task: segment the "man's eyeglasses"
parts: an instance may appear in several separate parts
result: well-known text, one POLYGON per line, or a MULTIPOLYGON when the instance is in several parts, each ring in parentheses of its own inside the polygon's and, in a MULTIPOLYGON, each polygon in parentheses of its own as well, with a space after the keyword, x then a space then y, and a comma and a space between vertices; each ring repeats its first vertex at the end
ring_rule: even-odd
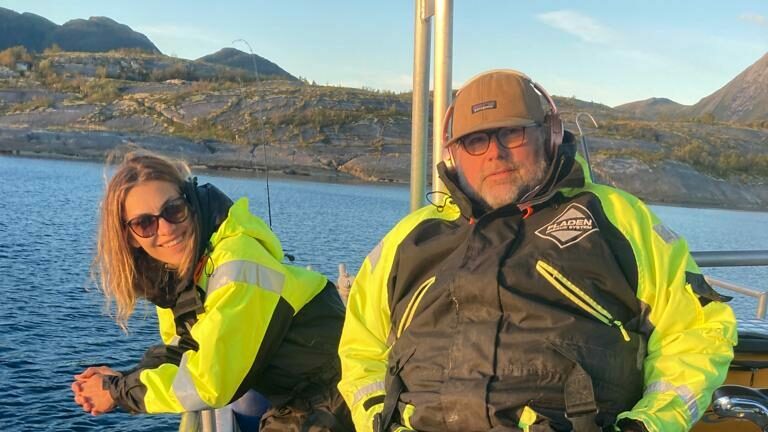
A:
POLYGON ((526 141, 526 134, 530 134, 537 126, 531 126, 529 127, 523 127, 511 128, 507 127, 477 132, 468 135, 462 138, 458 141, 465 151, 471 155, 476 156, 482 155, 488 151, 492 137, 495 136, 499 144, 506 148, 511 149, 522 146, 526 141))
POLYGON ((183 222, 189 217, 189 208, 184 197, 179 197, 169 201, 164 205, 159 214, 155 215, 149 214, 142 214, 131 219, 125 223, 136 235, 142 238, 150 238, 156 235, 159 225, 159 217, 172 224, 178 224, 183 222))

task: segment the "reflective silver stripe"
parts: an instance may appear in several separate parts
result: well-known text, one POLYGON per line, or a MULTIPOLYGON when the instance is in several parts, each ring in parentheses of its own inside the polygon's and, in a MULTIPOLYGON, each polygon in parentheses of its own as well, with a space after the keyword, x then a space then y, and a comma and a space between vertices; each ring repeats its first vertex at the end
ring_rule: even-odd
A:
POLYGON ((216 268, 214 272, 208 280, 207 293, 209 295, 223 286, 231 282, 238 282, 258 285, 262 288, 280 295, 283 289, 285 277, 282 273, 272 269, 255 263, 251 261, 241 260, 237 260, 228 262, 216 268))
POLYGON ((375 382, 367 385, 358 390, 354 395, 353 405, 359 402, 370 394, 379 391, 385 391, 385 386, 384 381, 378 381, 380 382, 375 382))
POLYGON ((202 400, 198 394, 190 373, 187 366, 189 352, 183 354, 178 370, 177 374, 173 382, 172 387, 174 393, 186 412, 207 409, 212 408, 202 400))
POLYGON ((180 342, 180 338, 178 335, 174 335, 172 339, 170 341, 168 345, 174 346, 178 346, 179 340, 180 342))
POLYGON ((383 248, 383 242, 379 242, 375 248, 368 254, 367 258, 370 264, 371 270, 372 274, 381 256, 383 248))
POLYGON ((660 223, 653 227, 655 232, 668 244, 670 244, 678 240, 679 238, 678 234, 668 227, 660 223))
POLYGON ((674 392, 686 405, 692 421, 699 419, 699 410, 696 401, 696 395, 686 386, 682 386, 676 387, 667 382, 655 382, 648 385, 644 393, 646 395, 652 393, 674 392))

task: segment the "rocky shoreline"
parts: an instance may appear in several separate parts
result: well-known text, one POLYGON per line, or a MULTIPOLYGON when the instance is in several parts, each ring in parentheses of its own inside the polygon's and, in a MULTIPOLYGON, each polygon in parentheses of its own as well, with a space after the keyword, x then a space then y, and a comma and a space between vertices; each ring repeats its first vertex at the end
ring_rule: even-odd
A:
MULTIPOLYGON (((196 141, 170 136, 103 132, 32 130, 17 128, 0 128, 0 155, 103 162, 111 152, 125 152, 138 147, 185 160, 196 170, 206 170, 227 175, 265 176, 264 150, 262 146, 249 147, 215 141, 196 141)), ((672 161, 663 161, 653 165, 628 157, 606 157, 598 155, 592 159, 594 176, 599 182, 624 189, 651 203, 681 206, 719 208, 758 211, 768 211, 768 184, 737 184, 705 175, 684 164, 672 161)), ((320 182, 408 184, 410 154, 406 152, 379 155, 332 153, 311 153, 279 146, 269 146, 267 156, 270 176, 320 182)), ((592 144, 598 150, 603 144, 598 140, 592 144)))

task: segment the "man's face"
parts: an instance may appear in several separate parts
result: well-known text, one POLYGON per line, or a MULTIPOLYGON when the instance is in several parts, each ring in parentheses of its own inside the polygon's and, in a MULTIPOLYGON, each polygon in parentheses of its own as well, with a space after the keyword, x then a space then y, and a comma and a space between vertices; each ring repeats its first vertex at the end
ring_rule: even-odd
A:
POLYGON ((488 209, 494 209, 519 201, 522 197, 544 181, 549 166, 544 154, 541 128, 531 128, 526 131, 522 144, 512 149, 500 145, 496 136, 492 133, 488 149, 485 153, 478 155, 469 154, 460 142, 453 144, 453 151, 460 187, 470 198, 488 209))

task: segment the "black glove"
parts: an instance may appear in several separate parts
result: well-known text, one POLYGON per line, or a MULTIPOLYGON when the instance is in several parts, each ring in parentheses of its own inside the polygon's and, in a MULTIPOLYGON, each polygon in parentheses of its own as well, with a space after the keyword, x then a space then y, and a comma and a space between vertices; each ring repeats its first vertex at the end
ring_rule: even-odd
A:
POLYGON ((622 432, 648 432, 648 431, 642 422, 633 419, 627 418, 623 418, 616 424, 622 432))

